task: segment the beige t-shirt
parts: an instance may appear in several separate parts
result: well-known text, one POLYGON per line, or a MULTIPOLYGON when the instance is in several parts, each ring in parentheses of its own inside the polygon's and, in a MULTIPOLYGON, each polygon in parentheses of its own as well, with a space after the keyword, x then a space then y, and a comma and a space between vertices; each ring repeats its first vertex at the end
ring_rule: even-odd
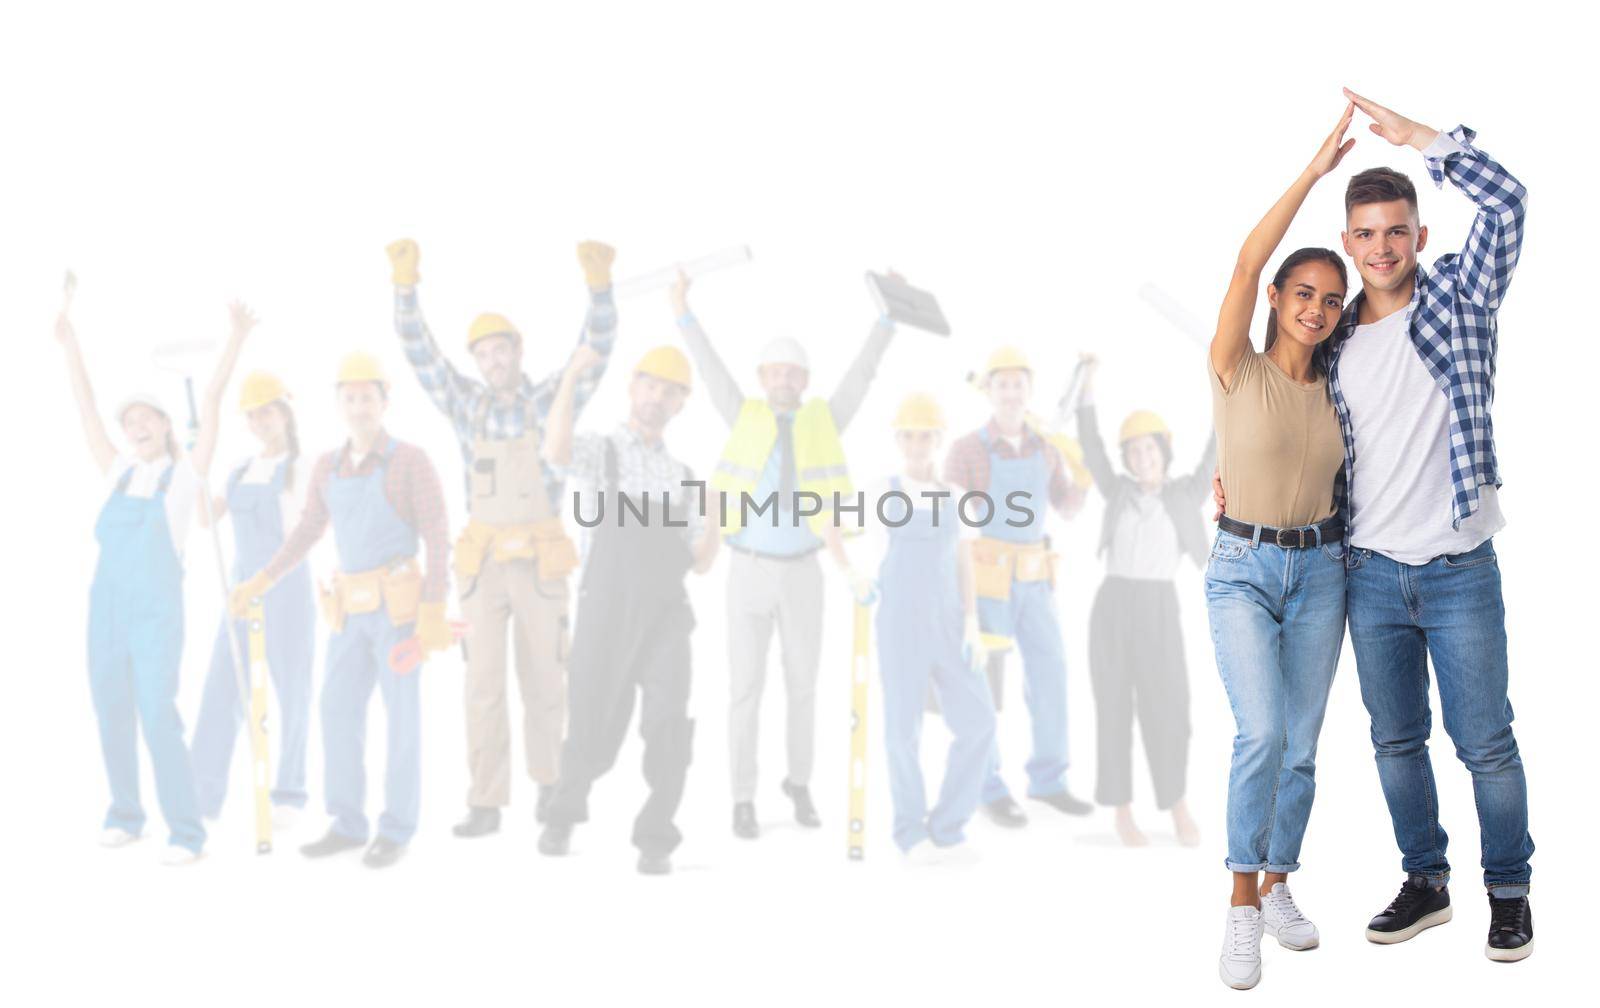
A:
POLYGON ((1205 365, 1212 390, 1219 468, 1226 496, 1226 513, 1235 520, 1282 529, 1319 523, 1334 514, 1333 486, 1345 460, 1342 436, 1325 378, 1304 386, 1291 379, 1269 357, 1250 348, 1241 360, 1229 388, 1225 390, 1208 357, 1205 365))

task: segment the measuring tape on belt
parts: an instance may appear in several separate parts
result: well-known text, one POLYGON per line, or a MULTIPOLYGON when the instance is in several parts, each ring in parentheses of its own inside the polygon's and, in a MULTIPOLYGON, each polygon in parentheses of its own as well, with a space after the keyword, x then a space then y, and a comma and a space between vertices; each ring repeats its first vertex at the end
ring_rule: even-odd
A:
POLYGON ((270 853, 272 849, 272 817, 269 789, 269 767, 267 725, 268 708, 267 687, 269 668, 266 653, 263 605, 259 598, 250 601, 247 613, 248 662, 250 694, 248 724, 250 735, 252 764, 251 769, 254 797, 256 849, 259 854, 270 853))
POLYGON ((847 855, 852 860, 861 860, 864 856, 865 824, 865 782, 867 755, 868 659, 870 627, 870 605, 855 604, 854 610, 853 649, 851 669, 851 718, 849 776, 849 810, 847 820, 847 855))

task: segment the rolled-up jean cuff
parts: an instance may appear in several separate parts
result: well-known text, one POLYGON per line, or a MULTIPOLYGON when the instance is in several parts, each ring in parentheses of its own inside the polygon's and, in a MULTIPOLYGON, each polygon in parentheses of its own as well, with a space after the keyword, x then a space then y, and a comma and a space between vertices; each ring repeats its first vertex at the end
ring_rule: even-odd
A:
POLYGON ((1252 864, 1239 863, 1227 858, 1224 863, 1228 871, 1238 873, 1264 871, 1272 873, 1288 874, 1299 869, 1301 865, 1297 862, 1287 865, 1279 865, 1259 862, 1252 864))
POLYGON ((1489 896, 1496 899, 1512 899, 1529 896, 1530 885, 1526 883, 1493 884, 1488 887, 1489 896))

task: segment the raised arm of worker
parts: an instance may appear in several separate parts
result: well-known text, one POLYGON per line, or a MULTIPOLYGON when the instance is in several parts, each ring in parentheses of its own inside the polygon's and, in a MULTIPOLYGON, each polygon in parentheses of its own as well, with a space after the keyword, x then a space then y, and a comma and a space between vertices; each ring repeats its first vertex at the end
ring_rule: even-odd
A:
POLYGON ((117 452, 98 410, 83 355, 68 315, 64 311, 58 316, 55 326, 55 335, 63 350, 66 360, 69 378, 83 431, 92 458, 101 473, 107 472, 117 457, 117 452))
POLYGON ((561 469, 571 464, 577 389, 586 371, 604 364, 605 358, 596 348, 581 343, 570 357, 555 392, 546 420, 541 450, 546 462, 554 468, 561 469))
MULTIPOLYGON (((894 323, 887 314, 882 314, 875 320, 854 360, 841 378, 829 400, 829 405, 836 429, 842 433, 858 411, 875 376, 879 365, 894 334, 894 323)), ((904 279, 897 273, 889 271, 889 276, 896 280, 904 279)))
MULTIPOLYGON (((257 319, 243 302, 236 300, 229 305, 230 332, 203 397, 200 413, 200 429, 191 453, 191 462, 197 474, 204 478, 213 459, 220 425, 221 402, 234 370, 246 339, 257 323, 257 319)), ((203 519, 205 512, 203 508, 200 513, 203 519)))
POLYGON ((590 293, 590 303, 578 341, 565 363, 536 384, 534 392, 535 401, 552 400, 574 359, 580 355, 589 363, 579 371, 572 392, 572 407, 574 415, 582 410, 602 379, 614 343, 618 318, 612 290, 611 269, 616 251, 610 246, 597 241, 585 241, 577 245, 577 257, 590 293))
POLYGON ((680 270, 678 277, 669 288, 669 300, 675 319, 713 404, 731 428, 738 418, 745 397, 733 375, 711 345, 705 332, 689 308, 687 294, 692 281, 680 270))
POLYGON ((1492 311, 1498 308, 1519 259, 1526 206, 1526 189, 1497 162, 1472 145, 1476 133, 1462 124, 1447 133, 1419 124, 1345 88, 1346 97, 1374 120, 1371 131, 1398 146, 1410 146, 1422 153, 1431 178, 1440 188, 1446 178, 1473 201, 1479 210, 1459 255, 1442 257, 1434 264, 1435 273, 1456 276, 1459 290, 1476 306, 1492 311))
POLYGON ((1230 388, 1237 368, 1251 347, 1249 329, 1258 297, 1263 270, 1286 234, 1296 214, 1315 183, 1334 169, 1355 143, 1354 139, 1344 140, 1344 134, 1351 121, 1355 106, 1348 103, 1333 131, 1327 136, 1313 159, 1249 234, 1238 256, 1219 316, 1217 329, 1209 349, 1211 365, 1224 388, 1230 388))
POLYGON ((457 369, 440 350, 420 311, 417 288, 420 278, 419 268, 420 253, 416 241, 401 239, 385 247, 391 266, 391 276, 394 287, 394 326, 401 340, 404 351, 424 390, 439 409, 453 419, 481 386, 480 382, 457 369))
POLYGON ((1103 496, 1108 497, 1117 477, 1098 426, 1094 397, 1094 381, 1099 365, 1098 360, 1090 354, 1083 357, 1083 383, 1081 388, 1077 417, 1078 438, 1084 454, 1083 462, 1103 496))

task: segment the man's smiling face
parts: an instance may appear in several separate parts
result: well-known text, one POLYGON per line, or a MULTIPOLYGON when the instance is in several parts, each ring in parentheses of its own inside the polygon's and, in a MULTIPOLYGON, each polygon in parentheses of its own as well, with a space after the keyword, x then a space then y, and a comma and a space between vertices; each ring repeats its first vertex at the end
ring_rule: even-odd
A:
POLYGON ((1416 213, 1405 199, 1359 204, 1351 208, 1347 216, 1347 229, 1342 236, 1344 249, 1354 263, 1367 289, 1391 293, 1412 282, 1419 254, 1426 245, 1427 229, 1419 225, 1416 213))

